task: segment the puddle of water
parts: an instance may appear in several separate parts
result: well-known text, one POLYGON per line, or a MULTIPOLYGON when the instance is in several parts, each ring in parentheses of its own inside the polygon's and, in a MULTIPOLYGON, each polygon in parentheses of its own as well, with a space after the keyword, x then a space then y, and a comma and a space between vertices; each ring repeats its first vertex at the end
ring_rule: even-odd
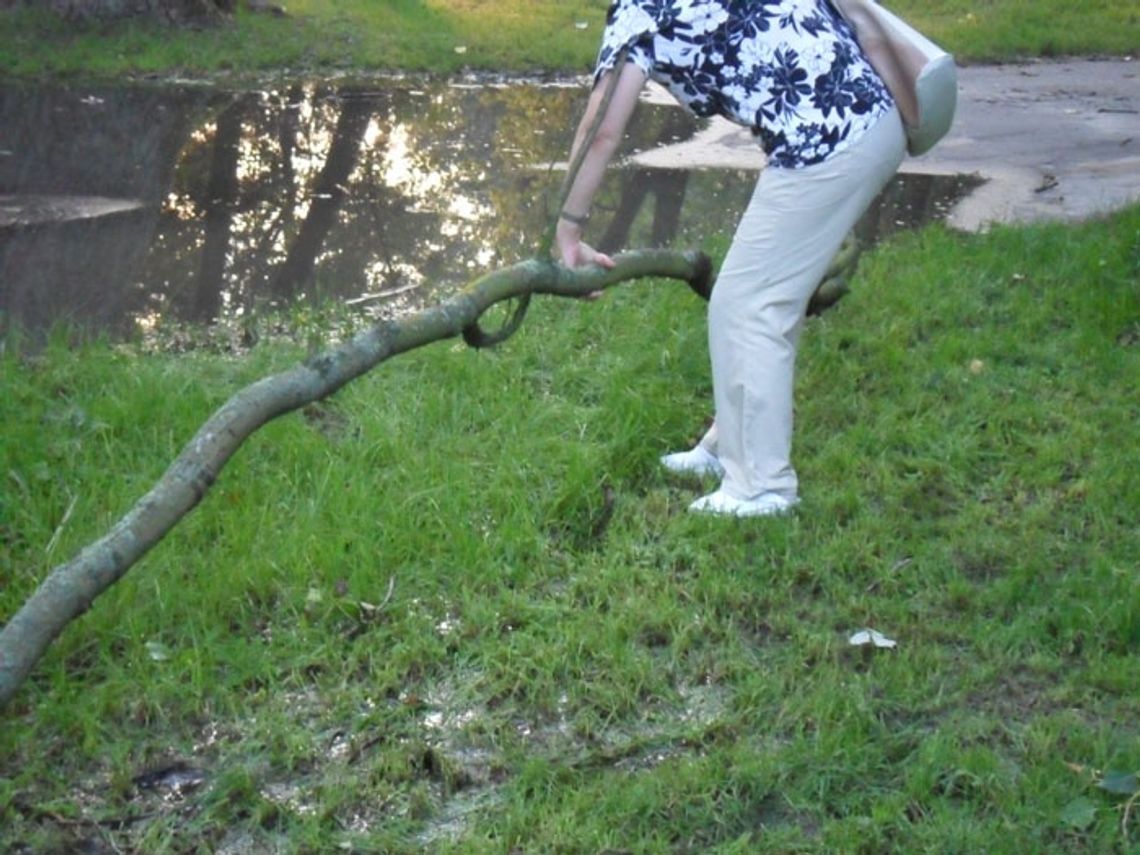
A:
MULTIPOLYGON (((285 309, 313 296, 341 301, 372 317, 436 301, 482 272, 528 257, 541 238, 562 174, 535 165, 562 161, 585 96, 582 88, 526 84, 471 87, 394 82, 373 90, 299 83, 273 91, 228 92, 188 87, 0 86, 0 334, 10 321, 35 334, 62 320, 120 338, 180 324, 236 321, 268 308, 285 309)), ((747 171, 658 169, 632 165, 615 170, 596 202, 594 236, 601 248, 699 244, 711 233, 730 232, 747 201, 755 175, 747 171)), ((902 176, 889 188, 859 228, 865 239, 940 217, 970 186, 957 178, 902 176)), ((643 151, 692 138, 702 125, 674 106, 649 101, 640 106, 626 151, 643 151)))

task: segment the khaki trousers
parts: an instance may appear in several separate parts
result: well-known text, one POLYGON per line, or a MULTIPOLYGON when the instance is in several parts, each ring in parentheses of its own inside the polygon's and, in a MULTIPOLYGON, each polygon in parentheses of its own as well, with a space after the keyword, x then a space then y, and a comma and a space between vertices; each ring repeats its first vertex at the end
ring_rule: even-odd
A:
POLYGON ((794 366, 797 344, 810 298, 846 236, 898 168, 905 153, 905 134, 897 110, 891 110, 857 141, 823 163, 799 169, 763 169, 716 280, 708 310, 708 330, 715 404, 715 424, 700 442, 718 457, 726 470, 721 489, 736 498, 747 499, 771 491, 793 500, 798 494, 798 480, 791 462, 794 366))

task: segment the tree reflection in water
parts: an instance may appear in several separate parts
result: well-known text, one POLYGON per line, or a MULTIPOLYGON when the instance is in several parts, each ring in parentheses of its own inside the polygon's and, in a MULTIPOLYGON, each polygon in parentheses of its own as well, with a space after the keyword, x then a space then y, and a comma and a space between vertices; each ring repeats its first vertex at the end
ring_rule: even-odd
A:
MULTIPOLYGON (((0 236, 0 315, 35 331, 61 318, 121 334, 135 326, 229 319, 315 297, 354 302, 375 315, 434 301, 483 272, 528 257, 539 244, 562 174, 540 165, 562 162, 586 94, 581 87, 527 85, 467 86, 394 82, 379 89, 298 83, 269 93, 219 93, 163 88, 0 88, 0 236), (80 216, 61 202, 52 216, 28 216, 31 197, 126 196, 139 202, 132 215, 80 216)), ((712 235, 730 232, 751 191, 754 174, 719 170, 630 169, 615 170, 595 203, 595 238, 603 249, 702 243, 712 235)), ((677 108, 642 103, 625 150, 641 150, 689 138, 699 125, 677 108)), ((918 209, 925 219, 956 190, 928 182, 926 187, 894 186, 868 218, 876 232, 892 229, 901 208, 918 209)))

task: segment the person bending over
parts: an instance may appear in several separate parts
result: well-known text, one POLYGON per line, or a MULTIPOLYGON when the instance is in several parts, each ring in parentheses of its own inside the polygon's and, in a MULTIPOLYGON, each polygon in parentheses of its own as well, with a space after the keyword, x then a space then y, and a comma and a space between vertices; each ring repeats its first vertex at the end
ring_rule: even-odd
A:
POLYGON ((718 275, 708 307, 708 331, 715 413, 713 425, 693 449, 662 456, 663 466, 676 473, 720 476, 720 488, 690 504, 690 511, 737 516, 778 514, 790 510, 799 500, 798 480, 791 462, 794 362, 807 304, 846 235, 896 171, 906 151, 905 131, 892 97, 861 51, 852 31, 827 0, 617 0, 608 11, 591 94, 571 150, 572 160, 587 140, 596 115, 605 108, 566 198, 556 231, 556 249, 566 267, 615 263, 582 240, 592 202, 647 80, 656 80, 697 116, 721 115, 754 131, 767 158, 718 275))

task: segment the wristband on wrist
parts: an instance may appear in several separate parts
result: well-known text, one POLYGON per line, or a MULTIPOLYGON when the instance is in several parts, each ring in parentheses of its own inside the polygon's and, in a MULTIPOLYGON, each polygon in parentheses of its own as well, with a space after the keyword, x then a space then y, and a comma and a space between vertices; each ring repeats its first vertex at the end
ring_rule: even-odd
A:
POLYGON ((560 214, 560 218, 578 226, 583 227, 589 222, 590 216, 589 214, 575 215, 562 210, 560 214))

